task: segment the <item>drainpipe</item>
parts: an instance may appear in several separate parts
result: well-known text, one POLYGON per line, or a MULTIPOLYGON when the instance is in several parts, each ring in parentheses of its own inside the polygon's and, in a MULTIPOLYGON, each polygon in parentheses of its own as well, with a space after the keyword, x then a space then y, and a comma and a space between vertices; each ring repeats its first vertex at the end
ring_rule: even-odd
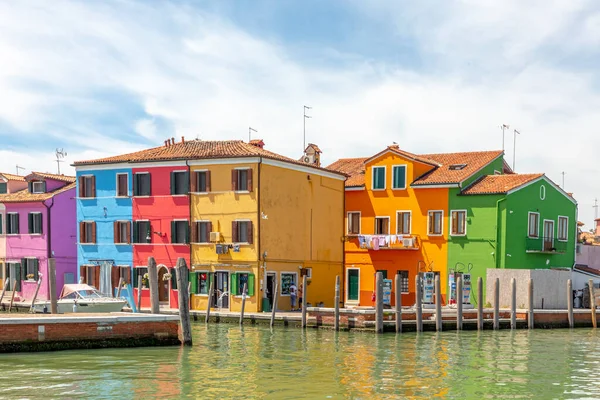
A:
MULTIPOLYGON (((345 291, 346 275, 346 267, 345 263, 346 259, 345 255, 346 255, 345 251, 346 235, 347 233, 345 228, 345 224, 343 222, 342 231, 342 268, 341 287, 342 285, 341 292, 342 300, 345 308, 345 303, 347 295, 345 291)), ((346 206, 345 187, 345 183, 347 178, 343 181, 342 186, 343 207, 342 214, 342 221, 345 221, 346 215, 346 206)), ((359 289, 359 298, 358 300, 360 305, 360 286, 359 289)))
MULTIPOLYGON (((54 204, 54 197, 52 197, 50 206, 46 205, 46 200, 41 203, 46 207, 47 211, 47 234, 46 232, 47 238, 47 269, 48 271, 49 261, 52 255, 52 251, 51 228, 51 209, 54 204)), ((47 294, 51 293, 50 292, 49 281, 50 283, 49 277, 46 277, 47 294)), ((45 274, 48 275, 48 273, 45 274)))
POLYGON ((499 239, 500 233, 499 235, 500 227, 499 218, 500 214, 499 211, 500 203, 506 200, 506 196, 505 198, 499 199, 496 203, 496 225, 497 223, 496 230, 496 241, 495 256, 496 254, 495 263, 495 268, 499 268, 500 255, 498 249, 499 251, 500 246, 499 242, 500 238, 499 239))
MULTIPOLYGON (((188 237, 190 240, 189 247, 189 251, 190 255, 189 256, 190 262, 188 274, 189 277, 193 266, 192 258, 192 254, 191 233, 191 229, 193 229, 192 214, 192 193, 188 190, 189 215, 189 227, 190 233, 189 231, 188 237)), ((188 189, 191 189, 191 187, 189 187, 190 183, 189 183, 192 178, 191 173, 191 168, 188 160, 186 160, 186 163, 188 174, 188 189)))
MULTIPOLYGON (((256 187, 257 195, 257 239, 256 244, 258 260, 257 267, 258 275, 260 278, 261 266, 262 261, 263 272, 262 277, 262 290, 260 307, 261 311, 265 312, 265 306, 267 297, 266 293, 267 287, 267 282, 266 259, 263 255, 261 245, 261 226, 262 222, 261 207, 260 197, 261 187, 261 171, 263 160, 260 156, 257 169, 257 183, 256 187)), ((258 292, 257 297, 258 299, 258 292)))

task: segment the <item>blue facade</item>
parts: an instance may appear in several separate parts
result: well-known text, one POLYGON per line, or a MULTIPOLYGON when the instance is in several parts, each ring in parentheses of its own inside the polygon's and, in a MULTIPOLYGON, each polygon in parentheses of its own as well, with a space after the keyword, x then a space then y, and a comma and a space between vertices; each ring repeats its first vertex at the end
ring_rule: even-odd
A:
MULTIPOLYGON (((80 239, 79 223, 83 221, 96 222, 96 244, 82 244, 78 242, 78 266, 97 264, 98 260, 107 260, 118 266, 133 266, 133 248, 131 244, 114 244, 114 221, 132 221, 132 173, 131 168, 113 169, 90 169, 79 167, 76 172, 77 180, 77 194, 79 194, 79 176, 95 175, 96 197, 92 198, 77 198, 77 238, 80 239), (118 173, 128 173, 128 197, 117 197, 117 177, 118 173)), ((78 281, 80 277, 80 269, 78 269, 78 281)))

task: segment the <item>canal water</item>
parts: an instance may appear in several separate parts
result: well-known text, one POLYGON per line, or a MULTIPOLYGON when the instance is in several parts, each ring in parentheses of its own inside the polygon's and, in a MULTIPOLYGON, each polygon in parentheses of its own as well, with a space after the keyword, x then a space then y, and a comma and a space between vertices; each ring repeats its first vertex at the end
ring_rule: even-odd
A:
POLYGON ((393 335, 380 335, 312 330, 306 332, 293 328, 244 327, 222 324, 194 326, 194 347, 185 349, 177 347, 164 348, 110 349, 0 355, 0 398, 117 398, 122 399, 219 398, 328 399, 429 398, 434 397, 463 399, 524 398, 555 399, 572 398, 600 398, 600 335, 589 329, 565 330, 458 332, 393 335))

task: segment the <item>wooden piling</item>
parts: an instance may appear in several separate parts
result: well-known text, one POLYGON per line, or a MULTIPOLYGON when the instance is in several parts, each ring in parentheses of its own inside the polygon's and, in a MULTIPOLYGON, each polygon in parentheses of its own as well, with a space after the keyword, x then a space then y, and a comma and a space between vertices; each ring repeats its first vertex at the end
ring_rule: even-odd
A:
POLYGON ((511 282, 511 316, 510 314, 511 322, 511 329, 516 329, 516 279, 512 277, 511 282))
POLYGON ((496 278, 495 282, 494 283, 494 299, 493 320, 493 329, 498 331, 499 327, 499 278, 496 278))
POLYGON ((416 325, 417 332, 423 332, 422 306, 422 295, 421 280, 419 274, 415 275, 416 298, 416 325))
POLYGON ((209 322, 212 303, 214 292, 214 283, 212 280, 210 286, 209 291, 208 302, 206 312, 205 323, 208 324, 209 322))
POLYGON ((9 278, 6 278, 5 280, 3 289, 0 295, 0 306, 2 303, 2 301, 5 295, 5 293, 8 287, 9 283, 9 278))
POLYGON ((340 275, 336 276, 335 288, 334 307, 334 329, 339 332, 340 316, 339 304, 340 300, 340 275))
POLYGON ((482 277, 478 277, 477 284, 477 329, 479 330, 483 330, 483 282, 482 277))
POLYGON ((36 289, 33 296, 29 312, 32 313, 34 312, 34 308, 35 302, 37 298, 42 281, 41 273, 40 275, 38 279, 36 289))
POLYGON ((442 329, 442 318, 441 295, 441 291, 439 275, 435 275, 435 297, 436 305, 435 303, 436 315, 436 331, 441 333, 442 329))
POLYGON ((568 278, 567 285, 567 295, 568 315, 569 327, 574 328, 573 304, 573 299, 572 280, 568 278))
POLYGON ((246 299, 246 295, 247 285, 245 282, 242 289, 242 300, 240 316, 239 323, 241 325, 243 325, 245 308, 246 299))
POLYGON ((278 283, 275 283, 274 291, 273 296, 272 315, 271 314, 270 326, 273 327, 275 323, 275 318, 277 305, 278 295, 278 283))
POLYGON ((376 275, 376 333, 383 333, 383 276, 381 272, 377 272, 376 275))
POLYGON ((592 279, 589 279, 588 283, 590 295, 590 305, 592 322, 593 328, 597 328, 596 309, 593 281, 592 279))
POLYGON ((13 306, 15 294, 16 292, 16 281, 13 277, 12 292, 9 308, 8 312, 10 313, 13 306))
POLYGON ((303 281, 302 285, 303 289, 302 308, 302 328, 306 328, 307 326, 307 312, 306 308, 307 302, 307 277, 305 274, 303 277, 303 281))
POLYGON ((141 310, 142 291, 142 279, 144 278, 139 278, 138 281, 138 287, 137 304, 137 308, 139 313, 143 312, 141 310))
POLYGON ((158 278, 158 274, 157 265, 154 257, 150 256, 148 259, 148 268, 149 284, 150 294, 151 314, 159 314, 160 310, 159 305, 158 278))
POLYGON ((122 290, 123 282, 123 278, 121 277, 120 276, 117 291, 116 298, 120 298, 122 290))
POLYGON ((528 293, 528 329, 534 329, 534 287, 533 280, 531 279, 529 280, 528 293))
POLYGON ((402 333, 402 316, 401 281, 401 275, 396 274, 395 279, 395 317, 396 333, 402 333))
POLYGON ((184 258, 180 257, 177 261, 176 270, 177 279, 179 311, 182 334, 182 344, 185 346, 192 346, 192 341, 191 324, 190 315, 188 283, 189 279, 188 278, 189 272, 184 258))
POLYGON ((49 290, 49 294, 51 306, 50 307, 50 312, 53 314, 58 314, 57 294, 56 279, 56 261, 53 257, 48 260, 48 268, 49 290))
POLYGON ((458 275, 456 285, 457 312, 457 330, 459 331, 463 329, 463 296, 462 294, 463 290, 463 286, 462 277, 458 275))

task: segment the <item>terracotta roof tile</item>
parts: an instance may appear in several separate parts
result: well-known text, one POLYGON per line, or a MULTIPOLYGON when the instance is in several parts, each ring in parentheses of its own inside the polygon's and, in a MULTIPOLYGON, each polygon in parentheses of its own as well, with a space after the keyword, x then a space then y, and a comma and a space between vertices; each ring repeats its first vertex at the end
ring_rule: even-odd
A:
POLYGON ((509 174, 505 175, 489 175, 483 177, 467 188, 461 193, 467 195, 486 194, 502 194, 519 187, 545 175, 543 174, 509 174))
POLYGON ((400 149, 398 145, 394 144, 389 146, 384 150, 369 158, 365 161, 369 161, 378 157, 388 151, 391 151, 403 157, 407 158, 427 164, 434 166, 438 166, 440 165, 437 161, 427 157, 428 156, 417 155, 400 149))
POLYGON ((435 161, 441 166, 419 178, 413 182, 412 186, 443 184, 456 184, 461 182, 468 178, 495 159, 502 155, 503 151, 483 151, 479 152, 468 152, 454 153, 432 154, 421 155, 421 157, 435 161), (464 164, 464 167, 459 169, 450 168, 453 166, 459 166, 464 164))
POLYGON ((345 184, 346 187, 359 187, 365 185, 365 162, 368 158, 347 158, 338 160, 327 167, 328 169, 337 171, 345 174, 349 176, 345 184))
POLYGON ((17 175, 5 173, 0 173, 0 175, 9 181, 20 181, 24 182, 26 177, 17 175))
POLYGON ((76 187, 76 183, 72 183, 57 189, 51 192, 43 193, 38 193, 34 194, 30 193, 28 189, 23 190, 9 194, 0 195, 0 203, 15 203, 34 202, 38 202, 43 201, 49 199, 58 194, 74 188, 76 187))
POLYGON ((35 179, 35 177, 38 177, 46 179, 50 179, 67 183, 72 183, 76 181, 76 177, 72 176, 68 176, 55 174, 36 172, 32 172, 32 173, 25 177, 25 180, 31 179, 35 179))

